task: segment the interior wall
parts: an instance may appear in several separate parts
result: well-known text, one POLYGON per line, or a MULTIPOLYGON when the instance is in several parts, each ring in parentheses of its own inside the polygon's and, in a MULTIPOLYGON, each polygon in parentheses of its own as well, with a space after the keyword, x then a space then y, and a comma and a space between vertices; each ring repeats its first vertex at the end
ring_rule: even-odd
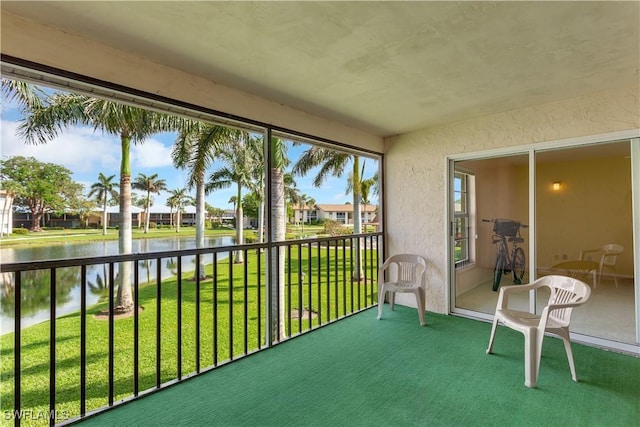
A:
POLYGON ((144 58, 108 47, 53 28, 41 25, 6 12, 0 12, 1 54, 8 55, 153 94, 185 102, 249 119, 346 144, 379 153, 383 151, 383 141, 381 137, 332 121, 261 98, 234 88, 224 86, 196 75, 189 74, 155 63, 144 58))
MULTIPOLYGON (((386 231, 389 254, 408 252, 423 254, 429 261, 427 296, 427 310, 443 313, 448 312, 447 251, 448 230, 446 214, 447 198, 446 190, 447 174, 446 158, 450 155, 531 144, 640 128, 640 87, 634 86, 498 114, 427 129, 386 139, 385 144, 386 231)), ((411 298, 399 299, 400 303, 412 305, 411 298)))
MULTIPOLYGON (((541 163, 536 170, 537 191, 538 241, 538 267, 548 267, 560 262, 564 259, 579 259, 580 251, 586 249, 597 249, 604 244, 615 243, 623 245, 626 251, 617 259, 616 270, 618 274, 633 277, 633 236, 629 229, 632 219, 631 178, 630 159, 622 157, 580 159, 559 163, 541 163), (562 184, 560 191, 551 191, 551 184, 559 180, 562 184)), ((599 261, 599 255, 594 255, 594 261, 599 261)))

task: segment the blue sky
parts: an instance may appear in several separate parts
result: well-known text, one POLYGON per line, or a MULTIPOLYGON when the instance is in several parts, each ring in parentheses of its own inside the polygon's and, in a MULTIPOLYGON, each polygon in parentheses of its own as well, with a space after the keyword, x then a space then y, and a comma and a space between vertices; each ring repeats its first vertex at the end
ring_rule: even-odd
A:
MULTIPOLYGON (((47 144, 37 145, 27 145, 15 135, 22 117, 16 105, 8 102, 2 96, 2 104, 0 128, 0 157, 5 158, 15 156, 31 156, 43 162, 54 163, 64 166, 73 172, 72 179, 84 185, 86 190, 96 181, 100 172, 108 176, 116 175, 115 181, 119 181, 120 153, 120 143, 117 137, 94 130, 90 127, 71 127, 47 144)), ((157 173, 160 178, 165 179, 169 189, 185 188, 188 177, 187 173, 174 167, 171 162, 170 153, 175 136, 172 132, 155 135, 141 144, 132 145, 131 154, 132 180, 140 173, 147 175, 157 173)), ((341 178, 329 177, 321 188, 314 187, 311 183, 316 171, 311 171, 306 177, 295 177, 300 192, 314 198, 317 203, 344 203, 352 200, 352 196, 345 194, 348 172, 352 169, 348 167, 341 178)), ((207 201, 210 205, 224 209, 232 209, 229 199, 235 195, 235 188, 229 188, 216 191, 207 196, 207 201)), ((379 164, 375 159, 365 159, 365 179, 373 176, 379 164)), ((288 152, 292 165, 308 145, 291 147, 288 152)), ((154 197, 154 205, 165 204, 167 196, 164 192, 154 197)), ((214 164, 211 170, 215 170, 219 166, 214 164)))

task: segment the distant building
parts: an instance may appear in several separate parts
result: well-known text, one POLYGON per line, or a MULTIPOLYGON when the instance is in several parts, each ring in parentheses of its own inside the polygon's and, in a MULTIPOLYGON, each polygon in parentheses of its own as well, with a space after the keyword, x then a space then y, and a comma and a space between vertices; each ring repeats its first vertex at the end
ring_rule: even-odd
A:
MULTIPOLYGON (((354 216, 354 212, 353 205, 349 204, 316 204, 312 206, 308 205, 303 206, 295 203, 292 207, 293 215, 290 222, 297 223, 306 223, 317 220, 329 220, 336 221, 343 224, 353 224, 354 216)), ((361 215, 363 224, 374 222, 376 216, 377 206, 369 204, 361 204, 361 215)))
MULTIPOLYGON (((107 206, 107 227, 115 227, 119 225, 119 206, 107 206)), ((88 223, 90 227, 102 228, 102 224, 103 208, 96 208, 89 216, 88 223)), ((132 223, 132 227, 139 227, 143 211, 144 210, 135 206, 131 206, 132 223)))

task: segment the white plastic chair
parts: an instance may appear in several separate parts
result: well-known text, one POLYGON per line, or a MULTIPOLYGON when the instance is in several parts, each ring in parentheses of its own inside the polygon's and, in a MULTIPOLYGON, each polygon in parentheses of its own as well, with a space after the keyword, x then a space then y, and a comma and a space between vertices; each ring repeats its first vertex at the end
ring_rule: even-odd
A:
POLYGON ((392 311, 394 308, 395 292, 408 293, 412 293, 416 296, 418 312, 421 326, 425 326, 425 297, 426 271, 426 260, 422 256, 409 254, 400 254, 389 257, 379 269, 378 276, 378 291, 379 295, 378 308, 378 319, 382 319, 382 313, 385 295, 389 291, 389 304, 392 311), (385 281, 385 270, 387 273, 387 277, 385 281))
POLYGON ((617 244, 606 244, 598 249, 590 249, 581 251, 580 256, 580 260, 584 260, 585 254, 599 252, 602 254, 599 264, 598 275, 598 282, 600 282, 602 278, 602 273, 605 268, 612 272, 615 285, 618 288, 617 276, 615 267, 617 262, 617 257, 624 252, 624 246, 617 244))
POLYGON ((565 276, 551 275, 540 278, 530 284, 524 285, 506 286, 501 288, 491 332, 487 353, 492 353, 495 335, 497 327, 500 322, 510 328, 523 333, 525 340, 524 356, 525 360, 525 386, 530 387, 536 387, 540 363, 542 345, 545 332, 558 336, 563 340, 573 380, 577 382, 577 377, 570 342, 569 328, 572 309, 586 302, 591 294, 590 286, 579 280, 565 276), (550 296, 547 304, 543 309, 541 315, 520 311, 508 309, 508 301, 509 295, 518 292, 526 292, 543 287, 549 288, 550 296))

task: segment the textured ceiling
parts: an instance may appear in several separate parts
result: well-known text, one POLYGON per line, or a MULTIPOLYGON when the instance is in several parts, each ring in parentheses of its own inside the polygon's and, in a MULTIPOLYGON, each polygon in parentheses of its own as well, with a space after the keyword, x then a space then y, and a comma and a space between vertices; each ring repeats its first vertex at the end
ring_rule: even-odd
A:
POLYGON ((640 64, 640 2, 218 2, 104 2, 96 1, 66 2, 1 2, 2 11, 13 13, 160 63, 382 136, 389 136, 441 124, 639 83, 640 64))

